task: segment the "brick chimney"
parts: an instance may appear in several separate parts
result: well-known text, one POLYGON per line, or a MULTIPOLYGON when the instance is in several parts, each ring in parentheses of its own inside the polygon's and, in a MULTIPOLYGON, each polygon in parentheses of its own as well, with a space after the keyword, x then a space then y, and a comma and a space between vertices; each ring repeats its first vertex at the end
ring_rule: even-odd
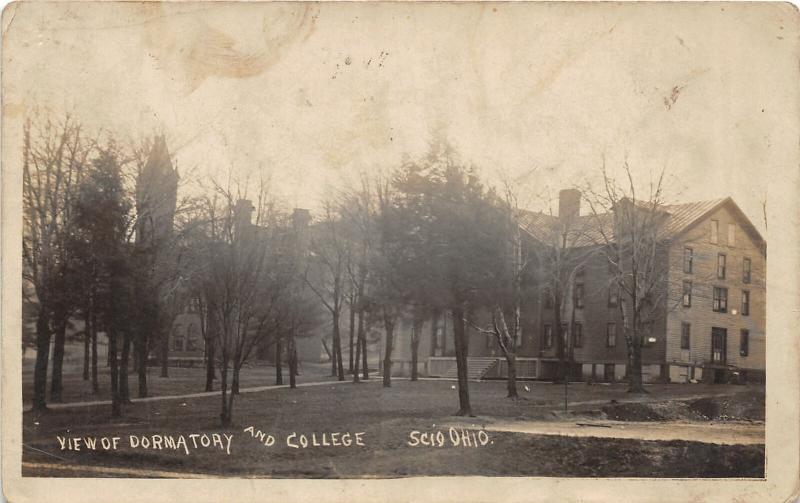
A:
POLYGON ((295 229, 301 229, 307 226, 311 220, 310 213, 309 209, 299 208, 294 208, 292 216, 292 224, 295 229))
POLYGON ((252 225, 252 215, 255 210, 255 208, 250 200, 242 199, 238 200, 234 208, 234 225, 241 231, 243 231, 252 225))
POLYGON ((580 206, 582 194, 578 189, 564 189, 559 192, 559 211, 558 215, 561 220, 569 220, 576 218, 580 215, 580 206))

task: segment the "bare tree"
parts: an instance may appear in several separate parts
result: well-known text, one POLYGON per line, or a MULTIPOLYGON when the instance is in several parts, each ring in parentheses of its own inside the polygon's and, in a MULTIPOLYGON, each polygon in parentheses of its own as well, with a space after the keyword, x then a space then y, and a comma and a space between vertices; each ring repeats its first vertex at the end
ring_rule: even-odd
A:
POLYGON ((219 346, 221 366, 220 372, 222 408, 221 421, 224 426, 231 425, 235 390, 229 391, 229 373, 232 369, 235 380, 260 336, 256 326, 260 300, 264 294, 264 281, 268 273, 270 253, 275 250, 273 238, 277 228, 275 210, 264 183, 259 188, 257 207, 246 197, 246 193, 229 183, 227 187, 215 183, 215 196, 206 200, 207 221, 206 238, 203 248, 205 270, 202 276, 202 290, 210 317, 215 326, 214 343, 219 346), (255 224, 251 214, 256 211, 255 224))
POLYGON ((317 232, 310 238, 310 249, 311 255, 304 274, 305 283, 329 312, 332 320, 332 374, 337 376, 340 381, 345 380, 342 357, 340 324, 342 309, 346 299, 347 280, 348 242, 343 234, 342 225, 337 210, 332 202, 327 202, 325 206, 322 220, 317 227, 317 232))
POLYGON ((69 113, 58 122, 48 117, 28 119, 24 125, 23 140, 23 201, 24 205, 23 264, 23 279, 29 285, 36 298, 36 342, 37 354, 34 375, 34 409, 46 409, 46 386, 51 334, 56 333, 53 365, 54 375, 51 392, 55 401, 61 400, 61 371, 67 322, 73 310, 72 302, 65 297, 67 285, 63 281, 68 262, 66 241, 71 220, 71 205, 83 170, 93 145, 85 140, 81 126, 69 113))
POLYGON ((593 190, 591 186, 587 186, 588 200, 595 225, 593 234, 597 236, 608 263, 612 280, 620 291, 619 311, 623 324, 628 357, 629 392, 638 393, 645 392, 642 380, 642 348, 653 322, 661 315, 668 291, 666 287, 667 265, 664 237, 664 223, 669 216, 663 207, 663 192, 664 170, 648 184, 643 196, 639 195, 630 167, 627 162, 623 166, 626 179, 619 183, 608 173, 604 162, 601 171, 603 182, 599 190, 593 190))

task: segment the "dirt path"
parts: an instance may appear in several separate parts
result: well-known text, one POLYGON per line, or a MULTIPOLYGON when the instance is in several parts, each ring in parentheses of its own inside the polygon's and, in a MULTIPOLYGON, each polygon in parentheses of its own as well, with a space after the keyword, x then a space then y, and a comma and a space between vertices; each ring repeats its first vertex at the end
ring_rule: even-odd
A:
MULTIPOLYGON (((185 394, 157 396, 142 398, 132 398, 131 402, 135 403, 196 398, 212 396, 219 396, 222 391, 216 390, 216 391, 185 394)), ((47 407, 51 409, 62 409, 88 407, 111 404, 111 400, 99 400, 92 401, 61 403, 48 403, 47 407)), ((240 388, 240 394, 251 393, 277 389, 289 388, 289 384, 285 385, 272 385, 244 388, 240 388)), ((352 383, 348 380, 343 381, 320 381, 314 382, 298 383, 296 387, 306 387, 330 385, 352 383)), ((32 406, 28 402, 24 407, 28 409, 32 406)))
MULTIPOLYGON (((728 445, 743 444, 765 444, 764 423, 734 422, 688 422, 678 421, 656 422, 587 421, 575 422, 513 421, 490 421, 482 428, 489 431, 524 433, 535 435, 549 435, 583 437, 617 438, 661 441, 678 440, 728 445)), ((480 429, 478 425, 462 423, 451 423, 444 426, 471 429, 480 429)))

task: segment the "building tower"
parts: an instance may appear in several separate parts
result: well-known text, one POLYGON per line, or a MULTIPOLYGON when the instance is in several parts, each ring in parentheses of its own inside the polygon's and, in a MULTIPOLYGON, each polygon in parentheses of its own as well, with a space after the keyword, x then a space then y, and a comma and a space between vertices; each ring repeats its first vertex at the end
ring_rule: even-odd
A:
POLYGON ((151 151, 145 164, 138 176, 136 187, 136 206, 137 214, 136 237, 137 248, 152 251, 157 250, 165 241, 169 240, 173 232, 173 227, 177 198, 178 173, 172 164, 164 135, 155 137, 151 151))

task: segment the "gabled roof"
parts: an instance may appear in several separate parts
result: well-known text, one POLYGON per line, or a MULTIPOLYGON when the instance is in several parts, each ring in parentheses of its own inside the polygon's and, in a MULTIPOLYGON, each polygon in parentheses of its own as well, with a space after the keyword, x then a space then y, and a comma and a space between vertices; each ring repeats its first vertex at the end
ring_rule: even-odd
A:
POLYGON ((666 205, 662 207, 670 215, 666 225, 666 233, 670 238, 681 233, 703 218, 707 214, 713 212, 731 198, 717 199, 670 205, 666 205))
MULTIPOLYGON (((725 198, 668 205, 663 205, 659 209, 667 215, 664 231, 661 236, 665 239, 674 239, 692 228, 710 214, 720 208, 727 205, 738 217, 744 230, 758 243, 764 243, 764 239, 752 223, 730 197, 725 198)), ((582 215, 572 221, 566 231, 570 246, 588 246, 605 243, 605 236, 613 240, 613 213, 605 213, 594 215, 582 215)), ((535 239, 543 243, 553 243, 558 234, 563 233, 564 229, 559 218, 546 213, 521 210, 518 214, 521 229, 535 239)))

